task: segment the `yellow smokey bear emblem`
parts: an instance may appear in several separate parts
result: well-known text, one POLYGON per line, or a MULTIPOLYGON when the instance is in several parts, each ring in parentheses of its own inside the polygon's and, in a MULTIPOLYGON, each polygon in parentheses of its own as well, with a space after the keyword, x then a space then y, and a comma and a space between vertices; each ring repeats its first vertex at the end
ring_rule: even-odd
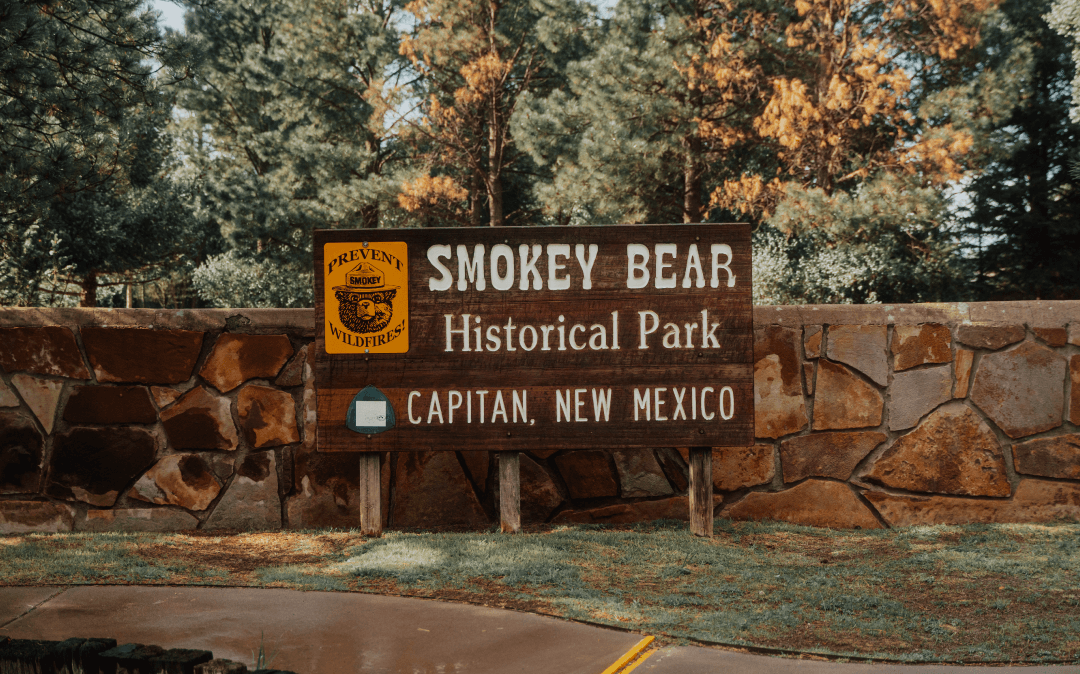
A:
POLYGON ((325 343, 327 353, 404 353, 408 351, 408 280, 407 245, 403 242, 327 243, 324 250, 325 290, 325 343))

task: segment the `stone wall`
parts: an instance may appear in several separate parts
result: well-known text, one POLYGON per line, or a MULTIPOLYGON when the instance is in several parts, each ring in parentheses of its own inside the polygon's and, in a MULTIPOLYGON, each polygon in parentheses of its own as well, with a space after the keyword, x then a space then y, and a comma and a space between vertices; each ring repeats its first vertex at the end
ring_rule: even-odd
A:
MULTIPOLYGON (((737 519, 774 519, 821 526, 870 528, 932 523, 1041 522, 1080 517, 1080 396, 1071 393, 1080 383, 1080 301, 969 304, 767 307, 755 308, 755 391, 757 444, 750 448, 715 448, 713 478, 717 515, 737 519)), ((0 532, 358 527, 358 462, 353 455, 316 453, 311 310, 199 310, 5 309, 0 313, 0 532)), ((524 522, 623 522, 688 516, 686 449, 557 452, 540 448, 521 456, 522 511, 524 522)), ((496 456, 485 452, 440 452, 388 455, 383 462, 383 512, 390 528, 445 526, 483 528, 497 520, 496 456)))

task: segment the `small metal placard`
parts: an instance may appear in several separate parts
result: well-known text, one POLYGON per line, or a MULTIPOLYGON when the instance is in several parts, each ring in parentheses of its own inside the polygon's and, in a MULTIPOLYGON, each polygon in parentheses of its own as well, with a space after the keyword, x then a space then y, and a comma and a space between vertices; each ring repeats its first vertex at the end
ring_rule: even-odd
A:
POLYGON ((363 434, 374 434, 381 433, 394 427, 396 422, 393 407, 388 398, 374 386, 369 385, 356 394, 349 407, 346 418, 346 425, 350 430, 363 434))

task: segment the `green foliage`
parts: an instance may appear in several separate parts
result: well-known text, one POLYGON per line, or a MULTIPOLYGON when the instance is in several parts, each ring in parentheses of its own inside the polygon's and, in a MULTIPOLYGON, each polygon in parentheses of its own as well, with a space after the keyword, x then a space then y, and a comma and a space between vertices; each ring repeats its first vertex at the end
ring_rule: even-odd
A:
POLYGON ((754 234, 754 301, 758 304, 794 304, 815 303, 832 304, 919 301, 935 301, 962 293, 962 264, 953 253, 956 244, 944 236, 948 205, 939 191, 885 175, 862 185, 856 193, 837 192, 828 197, 819 189, 790 189, 774 213, 754 234))
MULTIPOLYGON (((749 127, 748 111, 729 104, 724 97, 734 95, 729 89, 719 91, 691 75, 690 69, 708 56, 710 46, 699 22, 710 12, 709 3, 686 0, 663 2, 619 1, 610 18, 584 30, 587 53, 566 66, 566 85, 546 94, 525 97, 512 122, 521 148, 547 173, 533 187, 551 224, 700 222, 708 215, 708 194, 731 172, 736 156, 757 156, 747 143, 730 144, 709 136, 708 128, 733 124, 749 127)), ((724 12, 714 7, 713 15, 724 12)))
MULTIPOLYGON (((1006 100, 998 100, 993 121, 982 133, 985 154, 984 167, 974 177, 966 191, 972 205, 964 223, 964 233, 977 268, 973 294, 982 299, 1072 299, 1080 297, 1080 282, 1074 273, 1080 262, 1080 179, 1069 171, 1080 159, 1080 120, 1069 120, 1069 86, 1076 76, 1076 64, 1070 56, 1069 40, 1056 33, 1045 20, 1051 0, 1006 0, 1001 6, 998 20, 983 34, 974 96, 987 99, 995 90, 1008 93, 1006 100)), ((1053 14, 1060 22, 1070 16, 1063 5, 1053 14)))
POLYGON ((182 150, 187 160, 185 171, 200 187, 199 214, 215 222, 232 245, 227 257, 217 257, 195 276, 202 296, 216 306, 299 306, 311 304, 311 231, 316 227, 378 227, 389 204, 394 182, 388 173, 397 154, 386 124, 392 124, 395 78, 400 68, 395 27, 399 1, 281 0, 200 2, 193 0, 187 4, 187 32, 208 54, 193 78, 183 83, 180 97, 182 150), (272 277, 267 286, 242 281, 272 277))
POLYGON ((40 301, 40 284, 47 275, 70 274, 83 286, 84 302, 93 305, 97 274, 158 264, 175 251, 174 225, 185 216, 170 190, 155 184, 168 147, 160 132, 172 106, 150 64, 156 62, 168 80, 184 76, 197 53, 176 35, 161 35, 154 14, 142 8, 140 0, 39 0, 5 3, 0 10, 0 303, 31 304, 40 301), (147 218, 157 218, 168 212, 163 228, 149 231, 147 218))
POLYGON ((1072 100, 1071 117, 1073 122, 1080 123, 1080 0, 1057 0, 1053 3, 1050 14, 1045 17, 1049 24, 1063 37, 1071 41, 1071 54, 1074 70, 1072 82, 1072 100))

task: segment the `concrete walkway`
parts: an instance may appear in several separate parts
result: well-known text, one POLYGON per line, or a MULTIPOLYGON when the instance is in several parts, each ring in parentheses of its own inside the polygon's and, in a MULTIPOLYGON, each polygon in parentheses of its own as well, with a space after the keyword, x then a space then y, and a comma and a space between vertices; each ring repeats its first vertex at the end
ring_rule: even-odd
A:
MULTIPOLYGON (((641 640, 643 636, 512 611, 417 599, 350 593, 305 592, 281 589, 111 586, 77 586, 65 588, 0 588, 0 634, 14 638, 61 640, 72 637, 100 637, 165 647, 211 650, 215 656, 250 664, 262 638, 268 654, 277 654, 271 665, 303 674, 371 673, 418 674, 601 674, 641 640)), ((674 647, 659 650, 633 670, 635 674, 712 674, 725 671, 743 674, 956 674, 989 668, 848 664, 758 656, 704 647, 674 647)), ((1077 666, 1047 666, 1001 669, 1010 674, 1080 674, 1077 666)))

